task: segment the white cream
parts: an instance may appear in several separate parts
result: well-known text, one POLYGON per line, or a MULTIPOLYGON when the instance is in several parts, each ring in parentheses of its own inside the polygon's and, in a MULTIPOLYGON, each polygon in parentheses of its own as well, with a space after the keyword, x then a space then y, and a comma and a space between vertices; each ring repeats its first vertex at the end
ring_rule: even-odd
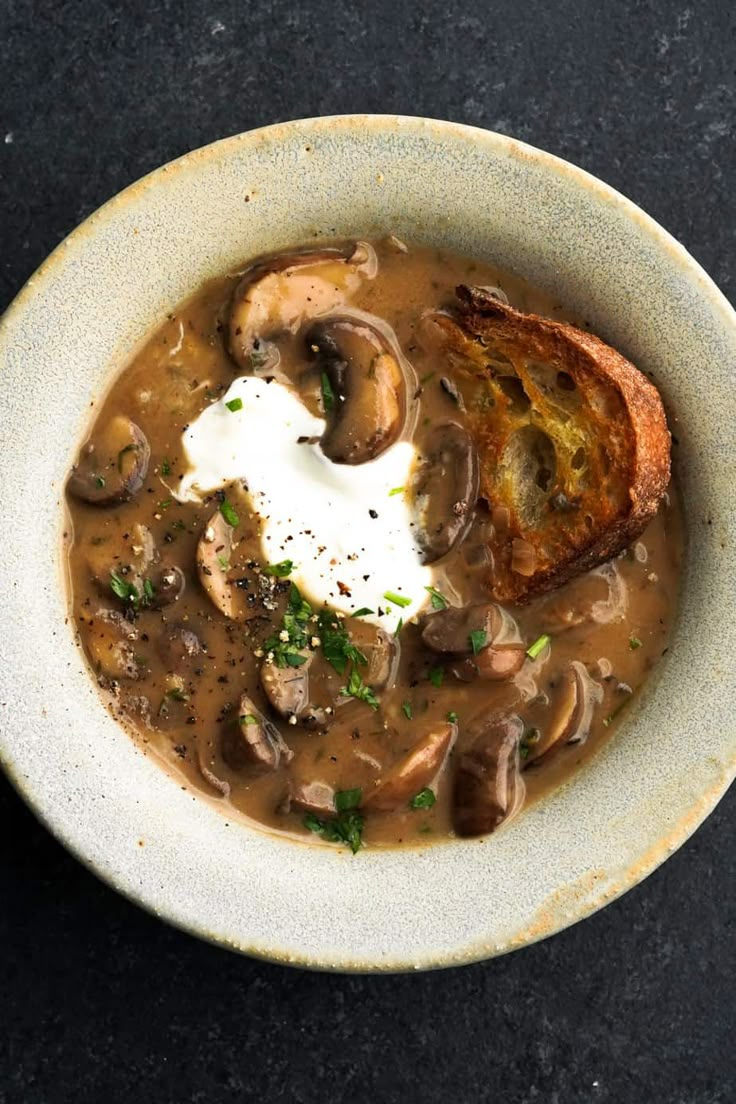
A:
POLYGON ((409 620, 428 602, 426 587, 432 584, 432 570, 421 563, 420 550, 413 537, 412 520, 404 495, 390 490, 407 485, 415 455, 413 444, 400 440, 372 462, 353 466, 332 463, 316 444, 297 443, 299 437, 320 438, 326 421, 312 415, 294 393, 278 382, 240 376, 221 400, 209 406, 186 430, 181 441, 190 466, 175 495, 182 501, 194 500, 239 478, 247 484, 254 513, 259 517, 264 562, 275 563, 289 558, 296 565, 291 577, 314 605, 326 604, 347 614, 364 606, 376 612, 369 619, 393 631, 400 617, 409 620), (411 601, 404 609, 383 597, 389 590, 411 601), (239 398, 243 406, 232 413, 225 404, 239 398))

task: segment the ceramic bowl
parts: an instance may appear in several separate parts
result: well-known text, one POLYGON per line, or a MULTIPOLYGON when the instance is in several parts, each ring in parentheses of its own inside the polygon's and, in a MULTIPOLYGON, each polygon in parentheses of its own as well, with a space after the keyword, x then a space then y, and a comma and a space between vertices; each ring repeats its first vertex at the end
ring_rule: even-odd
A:
POLYGON ((3 319, 0 331, 2 532, 0 706, 0 759, 21 794, 57 837, 104 880, 162 918, 224 946, 280 962, 337 970, 409 970, 469 962, 520 947, 586 916, 642 879, 686 839, 724 794, 735 768, 733 595, 736 576, 735 388, 736 315, 705 273, 669 235, 625 198, 577 168, 505 136, 443 122, 402 117, 348 116, 287 123, 223 140, 161 168, 110 201, 72 234, 27 283, 3 319), (346 851, 291 842, 229 819, 146 756, 105 711, 67 621, 62 487, 90 418, 90 406, 160 318, 205 281, 253 255, 328 236, 387 234, 472 254, 533 279, 654 377, 662 388, 677 441, 677 469, 686 506, 687 548, 679 621, 669 653, 626 722, 589 764, 491 838, 408 850, 346 851))

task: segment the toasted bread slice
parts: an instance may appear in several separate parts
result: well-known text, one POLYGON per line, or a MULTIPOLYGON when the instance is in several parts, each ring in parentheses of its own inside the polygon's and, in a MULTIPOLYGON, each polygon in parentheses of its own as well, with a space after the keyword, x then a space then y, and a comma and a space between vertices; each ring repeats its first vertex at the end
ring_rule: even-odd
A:
POLYGON ((659 393, 637 368, 600 339, 571 325, 515 310, 484 289, 461 286, 456 314, 433 314, 431 322, 459 375, 470 373, 475 400, 468 407, 480 458, 480 495, 491 507, 493 568, 488 587, 498 601, 524 602, 615 556, 638 536, 655 513, 670 477, 670 437, 659 393))

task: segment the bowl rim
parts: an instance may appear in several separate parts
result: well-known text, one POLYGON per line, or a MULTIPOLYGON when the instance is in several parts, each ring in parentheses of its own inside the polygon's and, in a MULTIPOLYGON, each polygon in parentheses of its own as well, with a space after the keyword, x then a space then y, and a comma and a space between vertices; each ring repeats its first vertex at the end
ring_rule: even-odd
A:
MULTIPOLYGON (((667 252, 689 283, 697 285, 726 328, 736 329, 736 311, 705 270, 669 232, 628 198, 587 171, 563 159, 512 137, 479 127, 421 116, 358 113, 311 117, 286 121, 231 135, 188 152, 165 163, 135 181, 101 205, 63 239, 29 277, 0 317, 0 346, 11 322, 24 310, 26 303, 54 277, 55 268, 69 247, 92 232, 140 193, 157 186, 167 175, 212 158, 227 157, 231 151, 266 140, 277 144, 281 136, 362 128, 377 132, 432 132, 439 145, 444 138, 463 138, 473 144, 529 160, 545 171, 590 194, 595 202, 611 203, 667 252)), ((162 914, 144 893, 118 883, 114 869, 106 869, 89 857, 56 821, 53 807, 47 809, 13 763, 12 744, 4 739, 13 726, 4 722, 0 730, 0 763, 13 786, 41 823, 89 870, 123 896, 156 917, 215 945, 228 947, 262 960, 316 970, 349 973, 418 971, 473 963, 538 941, 584 919, 643 880, 690 837, 724 795, 736 774, 736 760, 708 792, 702 794, 672 828, 622 873, 615 889, 606 888, 578 903, 573 915, 560 916, 522 940, 512 940, 491 953, 482 943, 466 947, 460 955, 431 952, 420 961, 385 964, 378 960, 353 966, 339 950, 333 960, 316 962, 308 956, 279 954, 256 946, 234 945, 207 930, 205 923, 189 923, 171 914, 162 914)))

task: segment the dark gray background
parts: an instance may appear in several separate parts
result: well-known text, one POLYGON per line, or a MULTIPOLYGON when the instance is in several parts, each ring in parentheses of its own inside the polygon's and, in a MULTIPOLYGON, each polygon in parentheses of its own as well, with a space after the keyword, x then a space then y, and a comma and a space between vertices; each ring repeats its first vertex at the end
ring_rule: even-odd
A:
MULTIPOLYGON (((0 1104, 248 1101, 488 1102, 725 1104, 736 1099, 736 998, 734 988, 734 794, 729 795, 692 841, 644 884, 582 925, 504 960, 432 975, 364 978, 315 975, 242 960, 169 929, 101 886, 41 829, 6 783, 0 781, 0 1104)), ((31 3, 3 0, 0 12, 0 308, 65 234, 119 189, 166 160, 221 136, 287 118, 352 111, 392 111, 453 119, 506 132, 568 158, 625 192, 682 241, 733 299, 736 193, 734 186, 735 20, 730 0, 596 2, 592 0, 403 3, 399 0, 245 3, 239 0, 31 3)))

